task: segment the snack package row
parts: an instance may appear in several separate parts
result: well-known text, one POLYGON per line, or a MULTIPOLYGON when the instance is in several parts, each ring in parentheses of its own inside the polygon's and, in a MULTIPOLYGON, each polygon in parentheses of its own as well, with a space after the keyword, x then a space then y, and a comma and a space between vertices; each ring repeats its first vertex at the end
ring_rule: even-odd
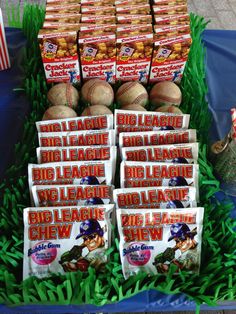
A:
POLYGON ((89 267, 93 267, 98 272, 104 272, 107 261, 107 250, 111 244, 111 224, 114 224, 113 187, 116 164, 116 157, 115 134, 113 128, 113 115, 84 117, 56 120, 40 121, 36 123, 38 132, 39 144, 37 151, 38 164, 28 164, 28 174, 30 194, 33 207, 24 209, 24 264, 23 275, 24 279, 35 275, 40 278, 47 277, 53 274, 79 271, 87 272, 89 267))
MULTIPOLYGON (((155 15, 156 26, 152 27, 152 16, 147 12, 143 14, 133 14, 134 11, 119 13, 115 16, 110 11, 113 6, 96 7, 88 6, 86 14, 71 13, 66 16, 58 14, 46 14, 43 28, 39 33, 38 38, 47 82, 68 82, 80 84, 81 80, 85 81, 91 78, 99 78, 113 84, 117 81, 127 81, 136 80, 143 83, 169 80, 180 82, 188 56, 192 41, 189 23, 189 16, 186 12, 182 15, 155 15), (95 11, 88 14, 91 10, 95 11)), ((142 10, 150 4, 137 5, 142 10)), ((123 8, 130 8, 117 6, 117 10, 123 8)))
POLYGON ((140 272, 145 272, 149 275, 154 275, 158 273, 167 273, 172 265, 175 265, 177 274, 181 270, 198 273, 200 268, 201 252, 201 243, 204 209, 197 206, 199 197, 198 184, 199 176, 198 155, 198 146, 195 130, 188 129, 189 125, 189 116, 178 114, 144 112, 127 112, 117 109, 114 121, 117 135, 119 133, 119 150, 122 161, 120 165, 120 189, 113 190, 113 196, 116 207, 117 222, 120 239, 119 245, 123 274, 125 278, 140 272), (161 120, 164 128, 160 130, 161 120))

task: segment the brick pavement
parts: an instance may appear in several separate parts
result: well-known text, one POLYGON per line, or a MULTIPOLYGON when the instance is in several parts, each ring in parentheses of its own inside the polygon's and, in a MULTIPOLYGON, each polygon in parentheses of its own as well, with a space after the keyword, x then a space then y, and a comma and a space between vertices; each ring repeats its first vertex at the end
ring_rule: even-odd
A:
MULTIPOLYGON (((225 29, 229 30, 236 29, 236 0, 188 0, 188 4, 189 12, 193 12, 199 15, 205 17, 206 21, 210 21, 207 27, 209 29, 225 29)), ((5 8, 7 0, 0 0, 0 6, 3 10, 5 25, 7 25, 7 21, 5 8)), ((10 0, 9 3, 20 3, 23 8, 23 0, 10 0)), ((32 0, 28 2, 39 3, 44 3, 44 0, 32 0)))

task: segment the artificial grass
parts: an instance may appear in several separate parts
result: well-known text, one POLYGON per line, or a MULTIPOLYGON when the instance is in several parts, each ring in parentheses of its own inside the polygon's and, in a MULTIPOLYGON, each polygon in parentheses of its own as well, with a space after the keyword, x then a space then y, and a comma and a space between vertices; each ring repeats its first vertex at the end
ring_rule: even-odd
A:
POLYGON ((32 105, 31 112, 24 124, 21 141, 15 147, 15 163, 6 171, 6 178, 0 186, 0 251, 0 303, 12 306, 35 304, 85 304, 102 305, 117 302, 149 289, 154 289, 167 294, 183 293, 198 304, 217 305, 217 301, 236 300, 236 234, 234 230, 236 223, 230 217, 232 205, 227 198, 219 203, 215 195, 219 188, 219 183, 214 176, 212 167, 207 158, 207 135, 211 120, 205 96, 207 91, 205 76, 204 56, 205 52, 201 40, 201 35, 206 25, 203 19, 195 15, 191 15, 191 25, 193 42, 188 61, 181 84, 181 88, 183 95, 183 103, 180 108, 185 112, 191 114, 190 126, 197 129, 200 146, 199 164, 200 168, 200 205, 205 207, 205 211, 202 248, 202 260, 201 271, 199 275, 180 271, 178 276, 174 275, 175 269, 174 264, 166 275, 160 274, 148 277, 145 273, 140 273, 124 281, 118 250, 118 237, 107 253, 111 259, 106 266, 107 270, 105 274, 96 274, 94 269, 90 268, 88 273, 75 272, 62 275, 56 274, 49 278, 41 279, 32 277, 22 282, 23 242, 23 208, 30 206, 30 202, 27 178, 27 164, 36 161, 37 134, 34 122, 40 120, 47 106, 46 94, 48 89, 46 84, 37 41, 37 33, 42 24, 44 16, 44 8, 36 5, 25 4, 22 26, 28 40, 25 58, 25 69, 26 77, 22 87, 30 101, 32 105))

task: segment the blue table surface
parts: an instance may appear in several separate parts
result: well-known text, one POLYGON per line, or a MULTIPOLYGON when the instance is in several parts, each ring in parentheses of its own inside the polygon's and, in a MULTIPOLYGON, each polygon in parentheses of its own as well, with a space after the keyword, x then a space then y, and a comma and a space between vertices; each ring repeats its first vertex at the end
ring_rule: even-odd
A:
MULTIPOLYGON (((203 42, 207 49, 206 60, 206 77, 209 90, 208 96, 209 107, 212 113, 214 120, 212 125, 211 136, 212 140, 222 139, 228 133, 231 123, 230 108, 236 106, 235 80, 236 66, 236 31, 210 30, 206 30, 203 35, 203 42), (221 118, 223 113, 224 119, 221 118)), ((22 92, 13 90, 21 86, 23 74, 22 58, 26 41, 21 31, 17 29, 7 28, 6 33, 12 67, 8 70, 0 72, 0 152, 0 178, 3 178, 7 166, 11 164, 13 160, 14 144, 18 142, 24 120, 30 109, 29 103, 22 92)), ((189 300, 185 295, 166 295, 156 291, 152 290, 140 293, 133 297, 118 303, 104 306, 98 308, 92 305, 76 306, 72 305, 64 306, 44 306, 40 305, 16 307, 7 307, 4 305, 0 305, 0 313, 5 314, 11 313, 26 314, 72 313, 95 312, 131 312, 164 311, 195 310, 196 306, 194 302, 189 300)), ((219 304, 216 310, 229 309, 236 309, 236 302, 224 302, 219 304)), ((236 217, 236 198, 232 198, 235 204, 235 208, 232 212, 233 217, 236 217)), ((203 305, 200 309, 215 309, 214 307, 210 307, 203 305)))

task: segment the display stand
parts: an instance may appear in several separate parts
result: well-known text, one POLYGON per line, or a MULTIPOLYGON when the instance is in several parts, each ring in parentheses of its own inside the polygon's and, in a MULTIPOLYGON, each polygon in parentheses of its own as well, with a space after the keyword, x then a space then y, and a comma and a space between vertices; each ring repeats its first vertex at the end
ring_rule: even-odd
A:
MULTIPOLYGON (((213 129, 213 133, 214 137, 222 138, 228 130, 230 116, 229 109, 236 104, 236 97, 234 83, 236 68, 236 45, 235 41, 236 35, 236 31, 205 31, 203 41, 207 47, 206 70, 207 80, 209 89, 208 98, 211 110, 214 118, 213 129), (227 116, 227 120, 222 120, 222 112, 227 116)), ((1 90, 0 88, 1 98, 0 132, 1 136, 0 174, 2 175, 9 164, 10 159, 13 149, 13 145, 17 143, 19 134, 25 117, 29 109, 28 103, 24 95, 19 92, 13 92, 13 89, 19 87, 22 78, 21 73, 21 54, 16 52, 21 50, 25 43, 25 39, 20 30, 14 29, 7 29, 6 33, 9 46, 10 55, 13 60, 11 69, 0 73, 1 90)), ((72 313, 95 312, 134 312, 195 310, 196 306, 195 302, 189 300, 184 294, 166 295, 156 291, 153 290, 140 293, 131 298, 112 304, 108 304, 101 307, 97 307, 88 304, 84 305, 67 305, 63 306, 37 305, 10 307, 3 305, 0 306, 0 313, 16 313, 20 314, 41 313, 72 313)), ((217 310, 228 309, 236 309, 236 302, 220 302, 217 310)), ((216 309, 217 308, 203 305, 200 309, 216 309)), ((236 205, 234 209, 236 212, 236 205)))

